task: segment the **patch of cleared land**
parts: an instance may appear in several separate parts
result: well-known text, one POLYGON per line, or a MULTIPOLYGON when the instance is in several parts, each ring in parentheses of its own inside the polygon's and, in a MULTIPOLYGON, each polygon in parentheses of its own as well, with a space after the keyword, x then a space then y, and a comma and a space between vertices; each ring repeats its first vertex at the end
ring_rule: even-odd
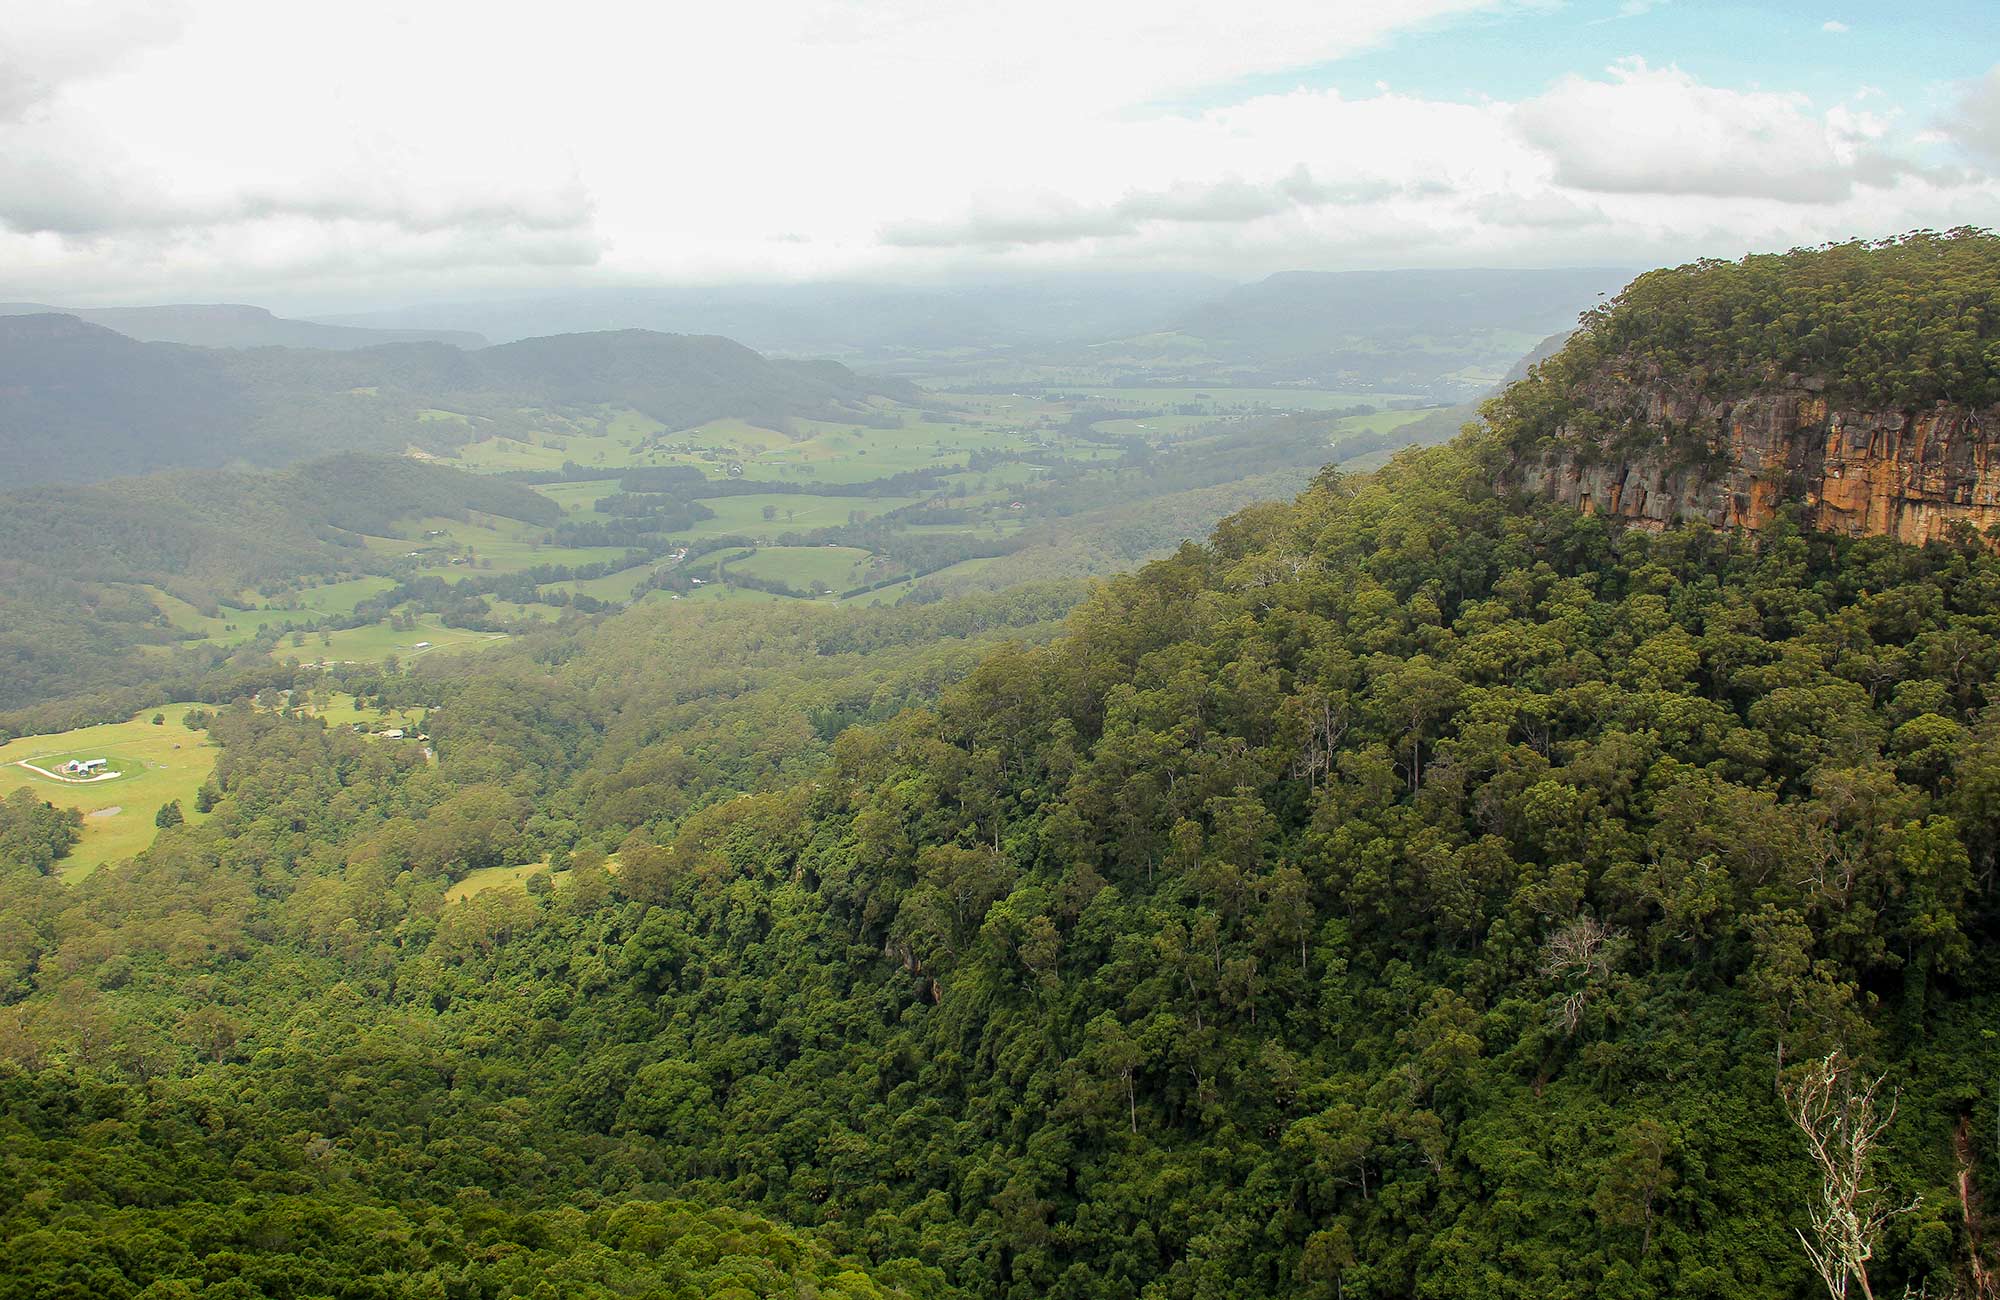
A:
MULTIPOLYGON (((525 888, 525 882, 530 876, 549 869, 547 861, 528 864, 482 868, 473 871, 450 886, 445 895, 446 902, 458 902, 488 891, 505 887, 525 888)), ((553 873, 552 879, 557 886, 568 884, 569 872, 553 873)))
POLYGON ((579 565, 622 561, 626 553, 623 547, 563 547, 541 542, 548 531, 538 526, 475 512, 469 520, 430 518, 399 524, 399 536, 368 536, 363 539, 371 550, 388 557, 412 558, 418 566, 448 579, 477 572, 496 574, 518 573, 542 565, 579 565))
POLYGON ((1383 406, 1394 400, 1419 400, 1407 394, 1337 392, 1311 389, 1202 387, 1154 388, 1075 387, 1062 390, 1092 399, 1125 403, 1161 410, 1192 403, 1217 412, 1240 412, 1262 407, 1278 410, 1325 410, 1364 405, 1383 406))
POLYGON ((194 810, 194 794, 213 769, 217 753, 202 733, 187 731, 182 721, 192 704, 176 704, 143 711, 128 722, 87 727, 57 734, 22 737, 0 747, 0 792, 26 785, 37 797, 59 806, 76 808, 85 814, 80 843, 56 865, 63 880, 76 880, 105 863, 126 859, 148 847, 158 833, 153 820, 162 805, 178 799, 188 822, 203 820, 194 810), (109 781, 77 783, 48 779, 18 765, 23 758, 51 768, 68 757, 107 758, 120 768, 120 776, 109 781), (157 727, 149 721, 156 712, 165 714, 165 722, 157 727))
POLYGON ((767 581, 779 581, 803 590, 818 586, 838 593, 888 575, 875 572, 877 560, 869 551, 848 547, 827 546, 823 547, 765 547, 728 564, 727 572, 732 575, 744 575, 767 581))
MULTIPOLYGON (((923 578, 913 578, 845 599, 842 603, 860 606, 890 606, 895 604, 910 592, 923 578)), ((925 575, 924 578, 944 579, 971 574, 993 563, 992 556, 969 559, 925 575)))
POLYGON ((471 648, 505 639, 505 634, 445 627, 435 615, 419 615, 412 630, 395 631, 387 620, 372 625, 320 634, 306 634, 304 647, 291 647, 289 640, 282 642, 275 653, 280 657, 295 656, 303 662, 379 662, 393 655, 403 662, 427 653, 471 648))
POLYGON ((294 702, 301 713, 324 720, 329 728, 350 727, 357 723, 364 723, 373 731, 387 728, 416 729, 420 726, 424 710, 417 708, 391 709, 362 709, 353 694, 322 691, 298 697, 294 702))
POLYGON ((923 497, 913 496, 874 498, 777 493, 701 499, 701 504, 714 513, 715 519, 701 521, 685 535, 697 539, 734 534, 762 536, 846 525, 854 515, 863 520, 921 501, 923 497), (763 513, 767 507, 774 511, 773 519, 765 519, 763 513))
POLYGON ((601 498, 620 492, 619 480, 615 477, 583 481, 532 485, 532 490, 553 500, 568 513, 592 513, 601 498))

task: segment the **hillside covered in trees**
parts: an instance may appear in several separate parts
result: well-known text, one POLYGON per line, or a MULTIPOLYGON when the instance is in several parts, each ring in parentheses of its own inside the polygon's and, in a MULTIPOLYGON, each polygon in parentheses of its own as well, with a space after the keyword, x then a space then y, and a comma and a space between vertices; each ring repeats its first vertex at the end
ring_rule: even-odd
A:
POLYGON ((235 461, 275 468, 322 455, 329 449, 398 454, 411 446, 439 451, 477 437, 531 428, 531 413, 628 408, 676 429, 724 417, 772 420, 849 415, 874 396, 908 394, 900 381, 863 379, 836 363, 772 360, 727 339, 632 330, 531 339, 468 352, 442 343, 395 343, 338 352, 301 347, 209 348, 137 341, 70 315, 0 315, 0 463, 0 480, 13 485, 90 481, 169 468, 223 466, 235 461))
POLYGON ((1808 380, 1828 402, 1912 408, 1940 402, 1983 408, 2000 402, 2000 310, 1996 310, 1996 283, 2000 283, 2000 235, 1963 228, 1747 257, 1735 262, 1707 259, 1640 275, 1612 300, 1588 312, 1566 343, 1500 396, 1492 414, 1519 455, 1535 450, 1569 426, 1573 436, 1603 433, 1616 418, 1640 419, 1646 393, 1658 385, 1696 397, 1729 398, 1808 380), (1624 412, 1592 408, 1616 408, 1621 397, 1635 409, 1624 412))
POLYGON ((0 685, 0 708, 158 678, 166 665, 135 653, 140 647, 171 648, 179 637, 141 587, 150 584, 201 607, 240 601, 240 592, 273 580, 351 572, 388 573, 393 561, 365 546, 363 534, 383 532, 397 519, 482 513, 539 525, 554 525, 562 513, 550 500, 519 484, 399 457, 347 453, 279 471, 232 470, 174 471, 85 485, 46 485, 0 494, 0 654, 10 669, 0 685))
MULTIPOLYGON (((1800 1242, 1819 1181, 1785 1103, 1801 1065, 1838 1050, 1900 1096, 1875 1177, 1897 1206, 1868 1266, 1875 1290, 1952 1287, 1989 1249, 1976 1193, 1993 1182, 1993 872, 2000 841, 2000 734, 1993 714, 2000 563, 1977 544, 1917 548, 1780 530, 1754 544, 1698 526, 1652 535, 1492 491, 1497 444, 1477 438, 1403 457, 1371 482, 1324 475, 1294 504, 1253 507, 1179 555, 1103 587, 1070 614, 1063 636, 881 686, 811 686, 793 673, 675 683, 679 609, 654 610, 361 688, 429 705, 438 761, 245 705, 216 713, 215 816, 72 888, 18 867, 6 891, 5 1106, 10 1293, 135 1295, 161 1279, 248 1279, 303 1269, 358 1293, 533 1294, 513 1261, 582 1295, 642 1294, 695 1225, 743 1223, 678 1204, 796 1225, 801 1268, 829 1258, 912 1296, 1806 1296, 1816 1284, 1800 1242), (553 874, 448 904, 446 885, 479 867, 544 859, 553 874), (774 751, 772 720, 804 722, 774 751)), ((925 611, 802 612, 775 660, 809 664, 955 626, 948 604, 925 611)))
MULTIPOLYGON (((0 805, 0 1296, 787 1296, 1115 1300, 1990 1295, 1994 1275, 2000 904, 2000 553, 1968 526, 1918 546, 1815 529, 1805 502, 1785 502, 1755 535, 1695 522, 1640 528, 1508 486, 1548 379, 1599 350, 1724 377, 1771 291, 1758 260, 1687 271, 1700 293, 1660 296, 1661 339, 1627 331, 1655 290, 1611 307, 1450 445, 1403 452, 1367 478, 1320 471, 1292 501, 1251 505, 1139 573, 878 608, 652 602, 523 634, 476 657, 286 669, 186 718, 218 747, 189 819, 167 816, 146 852, 64 883, 77 818, 23 796, 0 805), (333 691, 420 719, 424 738, 358 734, 310 715, 333 691)), ((1934 354, 1961 355, 2000 292, 1977 234, 1793 254, 1803 304, 1827 275, 1932 305, 1965 294, 1934 354)), ((1189 461, 1186 493, 1219 490, 1189 461)))

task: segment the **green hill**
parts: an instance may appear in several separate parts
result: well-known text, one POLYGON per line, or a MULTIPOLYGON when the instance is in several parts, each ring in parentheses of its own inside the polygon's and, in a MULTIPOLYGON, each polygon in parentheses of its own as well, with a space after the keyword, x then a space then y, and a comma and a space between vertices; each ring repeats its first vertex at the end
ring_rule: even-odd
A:
POLYGON ((674 429, 732 415, 772 422, 791 417, 876 417, 867 402, 876 395, 910 395, 900 383, 865 381, 835 363, 772 361, 725 339, 630 331, 537 339, 469 353, 440 343, 403 343, 339 352, 294 348, 219 349, 141 342, 64 315, 0 316, 0 453, 0 478, 17 485, 54 481, 84 482, 175 467, 216 467, 236 462, 278 467, 338 450, 399 453, 412 446, 441 452, 475 437, 533 429, 538 411, 592 417, 607 408, 632 408, 674 429))
POLYGON ((547 527, 560 519, 560 507, 521 485, 397 457, 346 455, 280 471, 176 471, 85 486, 43 486, 0 496, 0 658, 11 666, 0 683, 0 708, 16 707, 56 694, 143 680, 161 665, 135 656, 137 646, 170 647, 178 640, 147 588, 158 588, 213 614, 240 602, 244 591, 276 581, 390 571, 389 558, 364 546, 361 534, 384 532, 393 521, 481 513, 547 527))
MULTIPOLYGON (((1840 1055, 1900 1095, 1892 1136, 1868 1175, 1899 1214, 1868 1264, 1876 1290, 1949 1287, 1971 1256, 1956 1180, 2000 1178, 1991 1156, 1996 903, 2000 669, 1989 639, 2000 560, 1981 551, 1779 532, 1754 547, 1700 527, 1650 534, 1491 490, 1488 440, 1405 454, 1369 483, 1325 475, 1294 503, 1254 507, 1169 559, 1098 589, 1049 646, 925 660, 908 647, 978 620, 975 609, 783 611, 784 624, 657 606, 466 665, 431 664, 395 692, 431 704, 436 769, 366 761, 373 742, 241 707, 215 720, 217 810, 126 868, 93 873, 89 922, 47 884, 10 891, 17 1030, 0 1044, 36 1073, 0 1071, 15 1130, 102 1172, 8 1204, 12 1268, 48 1268, 50 1241, 134 1290, 187 1266, 126 1243, 199 1217, 273 1267, 292 1249, 259 1229, 253 1188, 320 1185, 299 1154, 338 1163, 342 1204, 432 1215, 573 1216, 570 1232, 523 1248, 602 1255, 587 1224, 669 1196, 804 1226, 869 1270, 919 1269, 968 1294, 1804 1296, 1815 1169, 1783 1102, 1803 1062, 1840 1055), (571 878, 451 902, 443 891, 470 870, 547 860, 571 878), (133 1145, 203 1172, 133 1216, 133 1145), (146 1125, 106 1123, 135 1077, 151 1080, 146 1125)), ((345 1270, 372 1256, 338 1233, 319 1246, 345 1270)))
POLYGON ((0 303, 0 315, 67 314, 145 342, 163 342, 215 348, 240 348, 274 346, 343 350, 403 342, 436 342, 462 348, 484 347, 486 339, 469 331, 364 328, 282 318, 261 307, 229 304, 183 304, 143 307, 101 308, 66 308, 27 303, 0 303))
MULTIPOLYGON (((2000 1032, 2000 548, 1968 529, 1920 545, 1811 529, 1806 500, 1778 501, 1758 533, 1659 519, 1641 528, 1506 486, 1522 428, 1566 367, 1605 340, 1597 383, 1628 360, 1726 391, 1832 320, 1928 322, 1902 371, 1865 337, 1840 348, 1853 391, 1971 397, 1945 363, 1989 331, 1979 314, 1935 312, 1984 253, 1922 237, 1886 246, 1667 274, 1608 310, 1450 444, 1402 451, 1370 476, 1318 471, 1292 500, 1252 504, 1135 574, 894 607, 735 604, 655 590, 624 611, 527 632, 475 657, 273 670, 190 720, 216 748, 195 809, 135 858, 61 881, 74 827, 30 797, 0 801, 0 1295, 903 1297, 913 1300, 1356 1300, 1977 1295, 2000 1262, 2000 1032), (426 738, 360 735, 296 708, 338 696, 356 717, 416 718, 426 738), (1767 305, 1838 283, 1796 319, 1767 305), (1829 1285, 1812 1253, 1846 1249, 1829 1285)), ((365 463, 267 478, 305 519, 441 502, 458 479, 403 479, 365 463)), ((1288 415, 1222 431, 1158 509, 1194 511, 1241 434, 1277 441, 1276 476, 1323 426, 1288 415)), ((549 389, 624 366, 616 339, 522 362, 549 389)), ((1162 535, 1114 498, 1096 544, 1150 550, 1162 535)), ((182 513, 221 528, 227 515, 168 475, 182 513)))

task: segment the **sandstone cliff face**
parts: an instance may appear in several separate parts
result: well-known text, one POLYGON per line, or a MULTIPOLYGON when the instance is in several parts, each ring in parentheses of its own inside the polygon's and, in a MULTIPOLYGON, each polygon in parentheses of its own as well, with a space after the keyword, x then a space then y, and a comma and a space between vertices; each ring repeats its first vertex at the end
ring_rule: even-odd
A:
POLYGON ((1854 535, 1886 535, 1911 544, 1941 538, 1950 524, 1961 520, 1982 531, 2000 521, 2000 407, 1972 408, 1943 404, 1916 410, 1869 410, 1830 406, 1816 382, 1805 382, 1733 399, 1693 398, 1658 388, 1624 391, 1619 402, 1659 435, 1637 449, 1630 434, 1611 440, 1586 457, 1560 453, 1518 466, 1517 486, 1648 528, 1701 518, 1719 527, 1763 528, 1787 501, 1804 501, 1813 527, 1854 535), (1698 467, 1674 449, 1705 446, 1714 450, 1698 467))

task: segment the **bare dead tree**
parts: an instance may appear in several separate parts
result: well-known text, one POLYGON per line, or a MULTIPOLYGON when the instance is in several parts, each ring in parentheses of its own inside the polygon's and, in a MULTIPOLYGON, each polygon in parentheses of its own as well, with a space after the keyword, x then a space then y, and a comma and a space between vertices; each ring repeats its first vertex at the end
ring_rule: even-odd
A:
POLYGON ((1349 726, 1349 701, 1344 693, 1338 697, 1315 691, 1307 701, 1302 700, 1305 734, 1290 769, 1292 777, 1307 780, 1309 790, 1316 788, 1319 778, 1330 773, 1349 726))
POLYGON ((1819 1194, 1809 1213, 1810 1235, 1801 1229, 1800 1240, 1833 1300, 1846 1300, 1851 1284, 1858 1285, 1863 1298, 1874 1300, 1866 1268, 1888 1220, 1916 1207, 1917 1201, 1893 1205, 1872 1182, 1874 1156, 1883 1134, 1894 1120, 1898 1100, 1892 1095, 1885 1110, 1876 1098, 1885 1076, 1858 1083, 1837 1049, 1820 1060, 1809 1062, 1784 1092, 1786 1104, 1822 1177, 1819 1194))
POLYGON ((1567 1033, 1573 1034, 1581 1023, 1583 1013, 1593 993, 1611 974, 1614 954, 1613 943, 1623 932, 1591 916, 1579 916, 1552 933, 1543 945, 1542 973, 1562 987, 1555 1014, 1567 1033))

